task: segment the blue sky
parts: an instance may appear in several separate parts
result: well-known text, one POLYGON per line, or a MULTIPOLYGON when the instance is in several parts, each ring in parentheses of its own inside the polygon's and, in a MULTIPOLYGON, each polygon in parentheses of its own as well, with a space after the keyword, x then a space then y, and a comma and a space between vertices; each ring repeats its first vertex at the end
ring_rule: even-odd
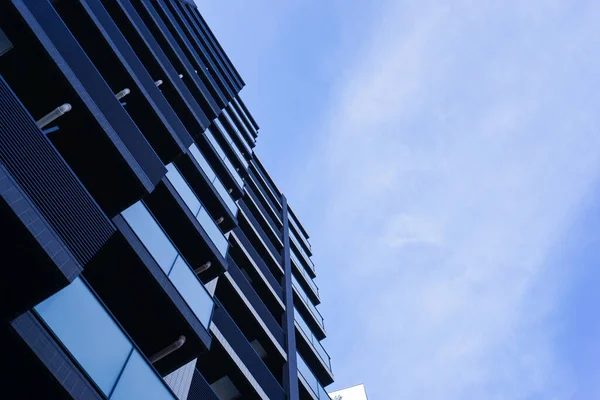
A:
POLYGON ((333 389, 364 382, 372 399, 549 399, 600 399, 600 315, 596 305, 600 303, 600 180, 600 52, 600 3, 589 1, 399 1, 289 0, 285 2, 230 0, 225 8, 218 0, 197 0, 201 11, 247 83, 241 94, 261 126, 257 152, 311 234, 328 335, 324 343, 331 355, 336 379, 333 389))

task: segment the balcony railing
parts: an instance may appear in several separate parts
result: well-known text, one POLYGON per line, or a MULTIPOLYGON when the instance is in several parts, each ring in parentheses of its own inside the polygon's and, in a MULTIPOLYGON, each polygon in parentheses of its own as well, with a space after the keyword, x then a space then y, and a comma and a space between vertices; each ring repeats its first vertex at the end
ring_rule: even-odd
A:
MULTIPOLYGON (((222 133, 225 140, 230 146, 233 150, 237 157, 246 170, 248 167, 248 162, 245 157, 240 150, 235 142, 232 138, 228 130, 224 127, 219 119, 215 119, 213 122, 222 133)), ((248 153, 250 155, 250 149, 248 153)))
POLYGON ((310 299, 301 287, 298 282, 294 276, 292 276, 292 286, 296 289, 297 293, 302 300, 310 311, 321 328, 325 331, 324 323, 324 319, 316 308, 313 304, 310 299))
POLYGON ((308 389, 311 390, 318 400, 331 400, 328 394, 302 358, 298 352, 297 354, 297 360, 298 372, 299 376, 304 382, 308 387, 308 389))
POLYGON ((318 339, 314 335, 309 327, 299 313, 295 310, 294 316, 295 320, 299 327, 301 332, 303 333, 307 340, 312 345, 316 352, 322 360, 331 373, 331 364, 330 357, 318 339))
POLYGON ((224 258, 228 248, 228 241, 210 215, 177 169, 173 163, 167 166, 167 177, 180 195, 192 213, 210 238, 213 243, 224 258))
POLYGON ((244 183, 242 178, 235 167, 231 162, 223 150, 214 137, 210 130, 206 130, 204 134, 208 140, 215 151, 219 158, 221 158, 227 168, 240 188, 244 187, 244 183))
POLYGON ((108 399, 135 399, 150 398, 160 400, 172 400, 176 399, 162 379, 134 346, 131 341, 96 297, 83 280, 77 278, 71 284, 36 306, 34 310, 79 365, 108 399))
POLYGON ((195 144, 193 144, 189 149, 192 156, 198 163, 203 171, 206 175, 227 206, 234 216, 237 216, 238 208, 235 202, 219 178, 201 152, 195 144))
POLYGON ((319 291, 317 286, 313 280, 308 274, 300 261, 296 255, 294 250, 292 249, 290 253, 292 261, 296 266, 298 270, 302 275, 315 294, 318 299, 319 296, 319 291))
POLYGON ((292 226, 298 234, 298 236, 302 242, 306 247, 309 251, 312 251, 311 245, 306 238, 302 232, 302 230, 299 226, 299 224, 293 214, 289 213, 289 222, 290 220, 292 226))
POLYGON ((170 280, 205 328, 209 329, 214 303, 212 298, 191 268, 183 259, 162 229, 143 203, 140 200, 122 213, 123 217, 170 280))
POLYGON ((295 234, 291 229, 290 232, 289 230, 290 234, 289 236, 296 247, 301 254, 302 257, 305 262, 304 264, 313 271, 313 274, 315 272, 315 268, 314 264, 311 259, 300 244, 295 234))

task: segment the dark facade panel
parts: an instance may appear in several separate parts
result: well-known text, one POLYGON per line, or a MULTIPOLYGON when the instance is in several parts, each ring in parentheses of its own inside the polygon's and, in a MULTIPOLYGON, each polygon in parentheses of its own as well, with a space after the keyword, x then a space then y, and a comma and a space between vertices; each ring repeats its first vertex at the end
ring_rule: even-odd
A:
POLYGON ((0 161, 50 224, 82 265, 86 264, 115 231, 114 227, 62 158, 48 139, 41 131, 4 80, 0 76, 0 161))
POLYGON ((10 320, 26 311, 39 302, 68 284, 80 274, 82 267, 71 251, 14 179, 0 161, 0 221, 2 221, 3 239, 0 243, 3 261, 0 265, 0 322, 10 320))
POLYGON ((191 384, 187 400, 220 400, 217 396, 213 391, 211 387, 199 371, 195 370, 194 373, 191 384))

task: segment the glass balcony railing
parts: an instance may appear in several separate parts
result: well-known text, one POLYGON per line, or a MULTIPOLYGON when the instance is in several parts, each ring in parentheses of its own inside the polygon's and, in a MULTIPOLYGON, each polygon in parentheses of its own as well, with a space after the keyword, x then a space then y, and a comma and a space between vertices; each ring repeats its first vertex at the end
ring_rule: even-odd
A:
POLYGON ((309 250, 312 250, 310 243, 308 241, 302 233, 302 231, 299 226, 299 223, 297 222, 295 217, 290 213, 289 215, 289 219, 291 223, 291 224, 298 234, 298 236, 302 242, 303 243, 304 243, 309 250))
POLYGON ((298 270, 303 276, 305 280, 309 285, 318 298, 319 295, 319 291, 317 286, 313 280, 308 274, 298 258, 295 253, 296 253, 294 249, 293 250, 292 248, 290 253, 292 261, 296 266, 298 270))
POLYGON ((108 399, 135 399, 150 398, 158 400, 174 400, 175 396, 169 391, 161 378, 138 351, 104 307, 81 278, 77 278, 71 284, 36 306, 35 311, 80 366, 108 399))
POLYGON ((192 213, 201 225, 223 257, 226 255, 229 243, 219 228, 205 208, 196 196, 176 167, 172 163, 166 166, 167 172, 166 176, 173 185, 184 201, 192 213))
MULTIPOLYGON (((228 109, 224 109, 226 110, 223 110, 223 114, 228 123, 230 124, 243 145, 244 148, 247 153, 245 154, 250 154, 252 150, 250 148, 242 134, 233 120, 230 114, 228 113, 232 112, 228 109)), ((232 108, 231 106, 230 109, 232 108)))
POLYGON ((300 330, 304 335, 309 343, 311 343, 314 348, 319 356, 327 367, 331 373, 331 365, 330 358, 328 354, 318 339, 316 338, 307 324, 298 312, 295 309, 294 318, 300 328, 300 330))
POLYGON ((325 330, 323 318, 310 299, 304 291, 294 276, 292 276, 292 285, 296 290, 299 296, 305 304, 315 318, 317 322, 323 330, 325 330))
MULTIPOLYGON (((227 131, 218 118, 213 121, 215 124, 221 131, 225 139, 230 145, 236 154, 240 161, 247 170, 248 167, 248 162, 242 153, 239 149, 237 145, 233 140, 228 130, 227 131)), ((232 126, 237 132, 237 129, 233 123, 229 118, 228 121, 232 126)), ((248 150, 248 154, 250 154, 250 150, 248 150)))
POLYGON ((218 193, 234 216, 236 216, 238 211, 237 205, 221 181, 208 162, 204 157, 201 152, 194 143, 190 148, 190 152, 193 158, 197 161, 201 168, 213 185, 218 193))
POLYGON ((214 303, 212 298, 191 268, 180 255, 160 226, 142 202, 139 201, 121 213, 123 217, 170 280, 205 328, 209 329, 214 303))
POLYGON ((305 264, 314 272, 315 268, 314 264, 311 259, 307 254, 300 244, 295 234, 292 230, 289 230, 290 235, 289 236, 296 247, 301 254, 303 259, 305 260, 305 264))
POLYGON ((310 369, 297 351, 297 361, 298 373, 304 380, 318 400, 331 400, 328 394, 319 382, 310 369))
POLYGON ((227 109, 228 113, 229 113, 235 116, 240 123, 242 127, 241 131, 242 130, 247 139, 254 143, 254 139, 248 128, 238 112, 237 111, 234 105, 235 104, 230 103, 229 107, 227 109))
POLYGON ((215 151, 222 160, 233 177, 240 187, 244 186, 243 180, 236 169, 227 156, 210 131, 206 129, 205 134, 210 143, 215 151))

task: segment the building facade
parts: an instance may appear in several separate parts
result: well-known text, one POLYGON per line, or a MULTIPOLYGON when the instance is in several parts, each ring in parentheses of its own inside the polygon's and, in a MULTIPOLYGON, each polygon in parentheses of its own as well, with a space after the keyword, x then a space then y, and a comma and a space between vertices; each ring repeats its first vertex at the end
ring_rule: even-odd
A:
POLYGON ((320 301, 308 233, 254 152, 259 127, 239 95, 245 84, 193 2, 186 0, 5 0, 0 2, 0 215, 2 242, 0 293, 3 399, 220 399, 321 400, 330 398, 324 388, 333 381, 330 359, 321 342, 326 336, 324 321, 317 307, 320 301))
POLYGON ((361 384, 343 389, 329 393, 331 400, 368 400, 364 384, 361 384))

